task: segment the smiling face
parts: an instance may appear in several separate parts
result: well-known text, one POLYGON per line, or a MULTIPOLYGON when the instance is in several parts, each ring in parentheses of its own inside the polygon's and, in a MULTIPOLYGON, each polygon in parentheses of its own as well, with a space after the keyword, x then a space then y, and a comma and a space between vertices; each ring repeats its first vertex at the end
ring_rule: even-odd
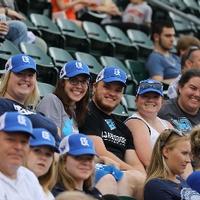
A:
POLYGON ((184 171, 188 163, 192 162, 191 161, 190 157, 191 153, 191 148, 190 141, 188 140, 181 140, 180 138, 180 141, 177 141, 175 147, 173 148, 168 148, 167 146, 163 148, 163 154, 165 158, 166 163, 172 174, 173 175, 181 175, 184 171))
POLYGON ((93 88, 94 94, 93 99, 96 105, 104 112, 108 114, 111 114, 112 112, 117 106, 120 102, 123 94, 123 90, 124 88, 121 83, 117 82, 105 83, 103 81, 99 81, 101 82, 96 83, 93 88))
POLYGON ((23 133, 8 133, 1 131, 0 134, 0 171, 6 175, 12 178, 15 178, 17 171, 17 170, 24 162, 24 160, 28 150, 28 146, 29 136, 23 133))
POLYGON ((142 95, 138 95, 136 99, 136 103, 138 111, 141 115, 154 114, 158 115, 157 114, 160 109, 162 105, 162 97, 158 94, 154 92, 150 92, 146 93, 142 95))
POLYGON ((89 81, 88 77, 81 75, 71 78, 65 80, 64 86, 64 90, 72 104, 77 102, 79 101, 85 96, 88 89, 89 81))
POLYGON ((188 113, 194 115, 197 113, 200 107, 200 77, 192 77, 190 80, 181 87, 179 85, 179 94, 180 92, 178 99, 178 103, 183 110, 188 113))
POLYGON ((48 172, 51 165, 53 161, 54 152, 48 147, 43 146, 39 147, 30 148, 30 150, 27 157, 27 166, 30 170, 34 172, 37 177, 43 176, 44 175, 48 172))
POLYGON ((24 104, 25 101, 33 91, 35 87, 36 83, 36 73, 32 70, 25 70, 19 73, 15 73, 11 72, 10 75, 10 77, 8 81, 7 88, 5 95, 5 97, 12 99, 20 103, 24 104))
POLYGON ((73 156, 67 155, 65 163, 65 166, 68 173, 73 177, 76 182, 76 183, 83 182, 89 178, 92 174, 94 170, 94 156, 88 155, 77 156, 73 156))

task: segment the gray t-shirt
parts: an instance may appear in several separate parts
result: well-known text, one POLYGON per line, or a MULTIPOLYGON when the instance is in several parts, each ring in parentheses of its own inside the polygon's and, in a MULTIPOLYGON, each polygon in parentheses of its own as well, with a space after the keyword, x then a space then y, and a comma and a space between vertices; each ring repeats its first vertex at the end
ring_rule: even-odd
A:
POLYGON ((142 3, 137 5, 132 4, 134 3, 129 3, 122 15, 122 21, 126 23, 133 23, 141 25, 147 23, 151 23, 152 14, 152 10, 150 6, 145 2, 142 3))
POLYGON ((36 108, 37 111, 42 113, 46 116, 50 118, 54 121, 58 128, 60 128, 62 136, 61 134, 61 138, 62 137, 69 135, 73 132, 74 133, 79 133, 77 125, 74 119, 73 118, 69 118, 69 115, 67 114, 61 101, 57 96, 51 93, 52 94, 49 94, 42 99, 36 108))
POLYGON ((175 99, 170 99, 166 101, 165 102, 159 112, 158 115, 160 118, 167 120, 176 128, 181 131, 186 132, 191 131, 192 128, 200 123, 200 111, 195 115, 191 115, 183 111, 180 107, 177 102, 177 98, 173 98, 175 99))

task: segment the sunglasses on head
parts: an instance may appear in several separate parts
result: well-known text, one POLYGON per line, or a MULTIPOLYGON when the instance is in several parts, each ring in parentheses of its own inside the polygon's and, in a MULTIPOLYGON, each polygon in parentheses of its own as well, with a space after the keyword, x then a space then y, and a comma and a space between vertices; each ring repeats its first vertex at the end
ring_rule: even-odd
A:
POLYGON ((153 88, 157 90, 162 91, 163 89, 163 87, 162 83, 157 82, 151 83, 143 81, 142 80, 139 84, 138 91, 141 90, 148 89, 149 88, 153 88))
POLYGON ((191 46, 188 50, 185 57, 187 59, 189 59, 191 55, 194 51, 200 50, 200 47, 198 46, 191 46))
MULTIPOLYGON (((162 140, 161 139, 160 145, 161 149, 166 145, 169 140, 169 138, 173 135, 177 135, 181 137, 185 136, 187 134, 176 129, 165 129, 164 132, 168 132, 169 132, 167 137, 162 140)), ((166 134, 168 133, 164 133, 166 134)))

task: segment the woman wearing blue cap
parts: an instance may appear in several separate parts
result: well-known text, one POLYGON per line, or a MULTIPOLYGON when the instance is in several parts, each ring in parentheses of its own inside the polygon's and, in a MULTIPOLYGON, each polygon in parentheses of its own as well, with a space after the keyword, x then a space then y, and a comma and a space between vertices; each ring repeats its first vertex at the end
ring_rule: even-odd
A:
POLYGON ((84 134, 78 133, 80 134, 72 134, 63 138, 61 142, 59 147, 60 153, 58 164, 58 178, 57 183, 53 190, 53 193, 56 197, 60 193, 64 191, 75 191, 73 190, 83 191, 92 195, 97 198, 101 198, 101 194, 96 188, 92 188, 93 175, 95 168, 95 163, 94 161, 96 153, 92 140, 84 134))
POLYGON ((56 143, 54 138, 51 133, 46 130, 47 129, 39 128, 34 128, 33 131, 34 138, 31 138, 29 142, 30 148, 26 161, 26 166, 37 176, 40 183, 42 187, 46 197, 46 200, 54 200, 54 198, 50 191, 53 187, 56 182, 55 162, 54 157, 54 152, 59 152, 56 146, 56 143))
POLYGON ((37 75, 36 63, 33 58, 25 54, 17 54, 10 57, 7 62, 5 66, 5 72, 1 79, 0 90, 0 115, 6 112, 11 111, 15 111, 28 116, 31 121, 34 128, 44 128, 48 130, 53 134, 57 141, 59 140, 57 133, 57 128, 52 120, 34 111, 29 109, 29 106, 32 106, 34 109, 40 97, 36 79, 37 75))
POLYGON ((61 70, 58 82, 54 93, 49 94, 42 99, 37 107, 37 111, 42 113, 52 119, 61 130, 61 137, 68 136, 71 132, 78 133, 78 126, 83 122, 85 115, 87 111, 87 107, 89 96, 89 84, 90 78, 89 67, 83 63, 79 61, 75 60, 71 60, 65 64, 61 70))
POLYGON ((171 124, 165 120, 160 119, 157 115, 161 107, 163 98, 163 87, 161 83, 157 81, 151 79, 147 79, 140 82, 137 90, 136 99, 137 112, 133 113, 133 115, 128 118, 125 123, 130 130, 133 136, 134 140, 134 144, 137 154, 143 165, 147 168, 150 162, 151 157, 152 153, 152 149, 161 131, 167 128, 172 128, 171 124))

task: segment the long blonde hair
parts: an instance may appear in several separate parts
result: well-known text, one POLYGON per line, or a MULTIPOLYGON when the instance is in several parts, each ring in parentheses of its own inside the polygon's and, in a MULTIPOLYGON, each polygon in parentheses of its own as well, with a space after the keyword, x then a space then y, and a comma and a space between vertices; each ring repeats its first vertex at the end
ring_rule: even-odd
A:
MULTIPOLYGON (((38 87, 37 83, 36 83, 33 91, 25 101, 24 106, 26 107, 31 105, 31 107, 32 105, 34 109, 37 104, 40 98, 39 88, 38 87)), ((14 73, 9 71, 7 72, 1 77, 0 86, 0 97, 4 97, 6 92, 7 92, 7 88, 11 73, 14 73)))
POLYGON ((38 179, 44 191, 47 192, 52 190, 56 183, 57 177, 56 168, 56 164, 54 156, 53 155, 53 160, 50 167, 48 171, 45 175, 38 177, 38 179))
MULTIPOLYGON (((70 175, 66 169, 66 160, 68 155, 66 154, 59 156, 57 172, 58 174, 57 183, 63 185, 66 190, 71 191, 75 190, 76 188, 75 182, 74 178, 70 175)), ((84 188, 87 189, 91 188, 92 184, 92 176, 93 178, 92 174, 88 179, 84 181, 84 188)))
POLYGON ((147 174, 146 183, 152 179, 157 178, 163 179, 167 179, 170 173, 170 170, 167 165, 165 161, 165 159, 163 155, 163 148, 166 147, 170 149, 173 149, 176 145, 178 141, 189 141, 189 136, 185 135, 179 135, 179 134, 176 130, 172 129, 166 129, 160 134, 154 146, 151 159, 150 164, 147 170, 147 174))

